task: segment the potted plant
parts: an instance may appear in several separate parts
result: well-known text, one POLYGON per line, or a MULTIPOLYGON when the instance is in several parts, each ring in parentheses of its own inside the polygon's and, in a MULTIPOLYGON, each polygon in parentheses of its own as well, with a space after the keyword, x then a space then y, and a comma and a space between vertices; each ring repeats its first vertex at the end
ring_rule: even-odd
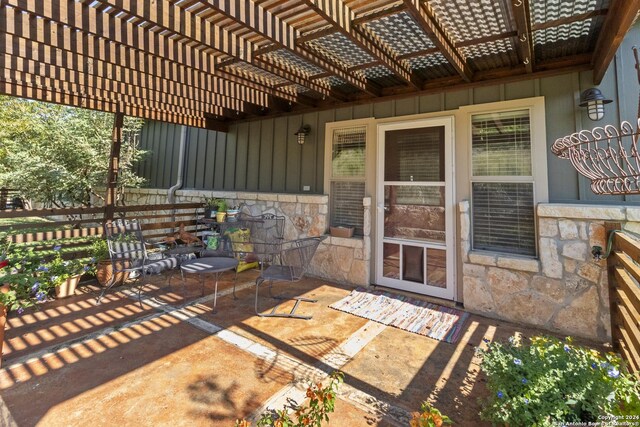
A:
POLYGON ((35 254, 32 248, 21 246, 11 245, 6 236, 0 233, 0 354, 4 337, 4 329, 8 312, 15 311, 20 314, 28 307, 34 306, 38 302, 46 301, 51 284, 47 281, 40 281, 37 270, 42 268, 40 257, 35 254))
POLYGON ((204 209, 205 207, 204 216, 206 218, 215 218, 218 210, 218 202, 220 199, 212 197, 205 197, 204 202, 204 209))
MULTIPOLYGON (((112 279, 113 274, 113 266, 110 258, 107 241, 103 238, 97 238, 92 243, 90 251, 92 258, 93 265, 90 271, 96 278, 99 284, 104 287, 108 285, 112 279)), ((128 276, 125 272, 116 273, 115 282, 115 286, 125 281, 128 276)))
POLYGON ((227 221, 232 222, 238 221, 237 220, 237 215, 239 214, 239 210, 240 211, 238 206, 234 206, 231 208, 227 209, 227 221))
POLYGON ((49 288, 55 288, 55 293, 57 298, 66 298, 74 295, 76 287, 80 280, 81 275, 90 270, 89 266, 79 260, 63 260, 61 253, 61 246, 55 246, 53 249, 54 253, 53 258, 46 262, 43 262, 37 275, 41 280, 41 282, 49 281, 49 288))
POLYGON ((216 199, 217 201, 217 210, 216 221, 219 222, 224 222, 227 214, 227 210, 228 206, 226 201, 223 199, 216 199))

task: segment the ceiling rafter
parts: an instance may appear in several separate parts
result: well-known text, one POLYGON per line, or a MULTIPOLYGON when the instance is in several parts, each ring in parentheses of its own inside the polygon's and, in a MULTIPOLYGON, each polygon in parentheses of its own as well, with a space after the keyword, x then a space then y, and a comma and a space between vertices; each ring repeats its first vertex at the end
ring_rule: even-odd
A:
MULTIPOLYGON (((53 10, 50 4, 37 9, 29 0, 7 0, 7 13, 11 13, 14 9, 37 19, 37 25, 49 26, 44 29, 16 25, 19 21, 15 19, 7 21, 7 32, 13 28, 16 33, 56 47, 62 47, 78 51, 90 58, 100 59, 138 71, 168 76, 165 78, 176 79, 168 75, 173 71, 177 72, 181 82, 193 75, 193 79, 206 84, 205 89, 214 91, 221 86, 220 79, 213 74, 213 62, 208 62, 203 54, 188 46, 181 49, 177 42, 152 32, 146 34, 140 27, 131 32, 124 31, 119 23, 117 18, 108 14, 101 16, 89 6, 69 0, 60 2, 58 11, 53 10), (75 19, 79 12, 90 22, 101 22, 88 29, 75 19), (140 50, 141 45, 147 50, 140 50)), ((282 96, 293 100, 293 95, 283 92, 279 93, 268 87, 254 88, 272 96, 282 96)))
POLYGON ((461 76, 467 82, 472 80, 472 72, 464 56, 444 30, 440 24, 431 6, 427 3, 423 3, 419 0, 403 0, 407 11, 427 34, 435 45, 461 76))
POLYGON ((606 19, 600 33, 593 56, 592 64, 594 68, 593 75, 594 84, 600 84, 609 65, 620 45, 624 37, 637 17, 640 6, 640 0, 612 0, 607 15, 606 19))
POLYGON ((379 89, 369 83, 364 76, 350 74, 347 69, 326 56, 322 56, 307 47, 300 46, 296 41, 298 35, 295 29, 284 21, 249 0, 240 0, 236 2, 231 2, 224 0, 199 0, 199 2, 208 5, 226 17, 241 25, 270 40, 276 45, 329 72, 372 96, 379 96, 379 89))
POLYGON ((399 59, 395 53, 383 42, 378 39, 375 34, 363 26, 358 27, 352 24, 355 15, 348 6, 341 0, 301 0, 307 5, 363 50, 371 55, 391 71, 405 83, 417 89, 421 85, 412 73, 407 63, 399 59))
POLYGON ((533 35, 532 31, 530 9, 529 0, 511 0, 512 9, 514 17, 517 34, 516 46, 520 61, 525 67, 527 73, 533 73, 535 62, 535 57, 533 43, 533 35))
POLYGON ((399 13, 406 10, 406 6, 400 0, 398 3, 390 5, 385 5, 371 12, 357 16, 352 20, 352 24, 357 26, 362 25, 368 22, 380 19, 385 17, 399 13))

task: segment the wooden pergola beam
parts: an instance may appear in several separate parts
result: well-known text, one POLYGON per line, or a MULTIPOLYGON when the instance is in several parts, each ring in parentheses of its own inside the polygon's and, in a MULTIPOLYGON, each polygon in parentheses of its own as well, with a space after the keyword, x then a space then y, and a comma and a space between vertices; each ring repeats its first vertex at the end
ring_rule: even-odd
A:
MULTIPOLYGON (((74 93, 60 89, 51 88, 28 83, 17 83, 0 78, 0 92, 7 95, 64 105, 73 107, 84 108, 113 113, 117 112, 117 106, 115 101, 111 99, 102 99, 84 94, 74 93)), ((146 119, 166 122, 195 127, 206 128, 228 132, 228 123, 218 120, 209 127, 204 117, 198 117, 188 116, 161 111, 143 107, 137 104, 121 104, 120 107, 126 115, 146 119)))
POLYGON ((464 56, 442 28, 431 6, 427 3, 423 3, 419 0, 403 0, 407 11, 427 34, 442 54, 456 70, 464 80, 468 82, 472 80, 472 72, 464 56))
POLYGON ((399 78, 410 86, 418 89, 420 84, 413 75, 408 65, 405 61, 399 59, 395 53, 375 36, 371 31, 364 27, 359 27, 352 24, 355 15, 349 7, 341 0, 303 0, 303 3, 307 5, 358 46, 394 73, 399 78))
MULTIPOLYGON (((168 31, 187 42, 192 42, 202 46, 212 48, 218 52, 240 59, 258 68, 262 68, 261 63, 254 61, 253 53, 254 49, 253 43, 198 16, 186 10, 162 0, 152 3, 134 1, 127 3, 129 7, 125 7, 122 0, 95 0, 112 7, 114 12, 118 11, 132 17, 136 17, 159 27, 163 30, 168 31)), ((297 70, 292 70, 292 74, 282 73, 275 73, 278 77, 291 81, 295 78, 298 85, 306 77, 297 70)), ((316 90, 319 86, 307 87, 312 90, 316 90)), ((125 21, 125 26, 133 25, 125 21)))
POLYGON ((172 114, 197 117, 206 114, 222 116, 226 114, 224 107, 214 106, 209 113, 152 99, 140 97, 134 94, 129 94, 114 92, 110 86, 100 87, 94 87, 99 85, 92 83, 88 84, 75 82, 71 73, 64 70, 57 72, 49 77, 44 77, 40 75, 21 71, 6 66, 0 57, 0 76, 6 81, 22 85, 26 84, 72 94, 84 97, 89 97, 109 101, 125 103, 131 105, 136 105, 153 110, 172 114))
POLYGON ((601 31, 594 51, 592 64, 594 69, 593 74, 594 85, 600 84, 609 65, 622 42, 626 34, 635 20, 640 10, 640 0, 611 0, 609 11, 601 31))
MULTIPOLYGON (((152 32, 147 33, 138 28, 133 33, 114 30, 118 19, 106 14, 110 26, 95 25, 90 28, 91 32, 85 31, 75 18, 71 20, 70 13, 55 16, 60 22, 51 20, 54 16, 54 11, 49 8, 36 8, 25 0, 9 0, 10 6, 0 10, 8 15, 7 32, 26 37, 53 47, 82 54, 89 58, 130 69, 134 71, 149 74, 168 80, 180 82, 193 87, 199 87, 209 92, 222 93, 261 105, 270 97, 281 97, 289 101, 297 102, 294 94, 253 83, 232 81, 219 73, 213 74, 214 70, 213 63, 209 64, 204 54, 189 46, 180 46, 173 40, 152 32), (177 52, 181 52, 186 64, 203 65, 196 68, 181 63, 177 52), (35 22, 36 26, 24 23, 25 18, 35 22), (147 51, 140 50, 143 45, 147 51), (20 6, 31 6, 24 9, 20 6), (210 68, 210 72, 205 71, 210 68)), ((99 19, 94 10, 85 6, 83 13, 93 19, 99 19)), ((74 9, 63 8, 69 4, 63 2, 61 7, 64 11, 77 13, 82 4, 73 5, 74 9)))
POLYGON ((373 86, 362 76, 350 74, 347 69, 329 58, 324 57, 299 45, 296 41, 298 35, 295 29, 284 21, 249 0, 238 0, 238 2, 230 2, 226 0, 199 0, 200 3, 207 5, 238 24, 268 39, 278 46, 289 51, 316 66, 326 70, 330 73, 372 96, 379 96, 379 90, 373 86))
MULTIPOLYGON (((0 54, 10 55, 5 59, 5 63, 13 63, 12 69, 23 72, 45 77, 65 76, 68 81, 96 88, 102 88, 122 94, 147 99, 204 112, 216 114, 214 106, 219 106, 230 109, 244 109, 244 103, 240 97, 236 98, 202 90, 191 89, 182 94, 176 83, 164 80, 145 74, 137 74, 129 70, 118 70, 115 66, 107 67, 89 67, 95 63, 87 61, 82 57, 73 53, 63 56, 37 56, 38 50, 27 50, 15 49, 10 45, 3 48, 0 35, 0 54)), ((24 46, 30 45, 34 42, 24 44, 24 46)), ((264 106, 268 106, 265 99, 264 106)))
POLYGON ((366 13, 367 14, 357 16, 352 20, 352 24, 358 26, 381 18, 399 13, 407 9, 401 0, 398 3, 390 5, 386 5, 374 11, 366 13))
POLYGON ((533 37, 530 16, 530 11, 529 0, 511 0, 513 14, 514 16, 517 33, 516 47, 519 55, 520 62, 525 65, 527 73, 532 73, 534 68, 535 60, 533 44, 533 37))

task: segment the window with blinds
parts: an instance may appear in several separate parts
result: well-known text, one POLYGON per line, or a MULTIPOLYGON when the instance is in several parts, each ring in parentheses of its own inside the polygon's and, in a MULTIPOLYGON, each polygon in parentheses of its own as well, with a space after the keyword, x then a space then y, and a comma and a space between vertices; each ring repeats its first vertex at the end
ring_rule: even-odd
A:
POLYGON ((363 199, 365 194, 366 126, 357 127, 334 129, 332 137, 332 158, 330 184, 330 224, 334 226, 343 226, 354 227, 354 234, 363 235, 364 210, 363 205, 363 199))
POLYGON ((513 111, 472 115, 472 240, 474 249, 494 251, 532 256, 536 256, 534 204, 534 183, 532 173, 532 161, 530 115, 530 110, 513 111))

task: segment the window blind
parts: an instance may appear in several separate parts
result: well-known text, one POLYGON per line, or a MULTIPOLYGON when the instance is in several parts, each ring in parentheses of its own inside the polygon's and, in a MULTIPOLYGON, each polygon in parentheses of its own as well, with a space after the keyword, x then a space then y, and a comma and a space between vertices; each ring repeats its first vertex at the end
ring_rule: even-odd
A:
POLYGON ((529 110, 516 111, 474 115, 472 119, 472 164, 474 176, 532 176, 531 153, 531 138, 529 110))
POLYGON ((363 235, 364 212, 363 201, 365 194, 366 138, 366 127, 362 126, 335 129, 332 136, 332 158, 330 184, 330 225, 354 227, 354 234, 363 235))
POLYGON ((472 189, 473 248, 533 256, 536 256, 535 236, 534 203, 533 183, 503 183, 473 182, 472 189))
POLYGON ((333 181, 331 187, 331 225, 336 226, 343 226, 354 227, 354 234, 363 235, 364 208, 363 205, 363 200, 365 189, 365 182, 333 181))
POLYGON ((387 132, 385 138, 385 181, 404 181, 443 182, 444 178, 444 127, 430 127, 419 129, 397 130, 387 132))

